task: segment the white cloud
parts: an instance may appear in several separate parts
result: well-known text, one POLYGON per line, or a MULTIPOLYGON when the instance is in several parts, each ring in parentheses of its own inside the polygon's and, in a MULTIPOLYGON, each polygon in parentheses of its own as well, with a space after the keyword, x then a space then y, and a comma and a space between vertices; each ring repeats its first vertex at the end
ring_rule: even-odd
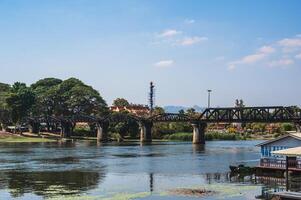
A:
POLYGON ((158 67, 163 68, 171 66, 175 63, 174 62, 173 60, 162 60, 157 62, 154 64, 157 68, 158 67))
POLYGON ((301 59, 301 53, 297 55, 294 57, 297 59, 301 59))
POLYGON ((295 59, 301 60, 301 33, 294 36, 281 39, 272 43, 268 46, 263 46, 256 51, 255 53, 242 57, 239 59, 227 63, 227 67, 230 71, 241 65, 249 65, 257 63, 260 63, 261 65, 265 65, 269 67, 274 67, 278 66, 284 68, 295 64, 296 60, 295 59))
POLYGON ((159 37, 172 37, 176 35, 181 34, 181 31, 179 31, 172 29, 167 29, 169 30, 162 31, 159 35, 159 37))
POLYGON ((285 47, 301 47, 301 38, 287 38, 283 39, 279 41, 278 42, 279 45, 285 47))
POLYGON ((251 64, 259 61, 263 59, 264 57, 265 59, 266 54, 262 53, 257 53, 259 54, 254 54, 243 57, 240 61, 240 64, 251 64))
POLYGON ((193 19, 186 19, 185 22, 187 24, 191 24, 195 23, 195 20, 193 19))
POLYGON ((180 45, 185 46, 193 45, 204 41, 206 41, 209 39, 206 37, 200 37, 194 36, 196 37, 187 37, 183 39, 180 41, 179 42, 180 45))
POLYGON ((245 56, 238 60, 230 62, 228 65, 228 69, 231 70, 235 69, 237 65, 252 64, 260 61, 267 57, 270 54, 275 52, 275 49, 273 47, 269 46, 263 46, 257 50, 257 53, 252 54, 245 56))
POLYGON ((260 48, 259 51, 260 52, 264 54, 268 54, 276 52, 275 51, 275 49, 273 47, 269 46, 264 46, 260 48))
POLYGON ((261 60, 265 58, 266 55, 262 53, 257 53, 259 54, 254 54, 248 55, 244 57, 239 60, 233 61, 229 63, 228 64, 228 69, 230 70, 234 70, 237 66, 238 65, 251 64, 261 60))
POLYGON ((280 59, 275 61, 271 61, 269 64, 269 66, 273 67, 280 66, 285 67, 285 66, 294 64, 294 61, 292 59, 288 59, 284 58, 286 59, 280 59))
POLYGON ((229 70, 233 70, 238 66, 236 65, 252 64, 262 60, 266 57, 266 54, 262 53, 256 53, 258 54, 254 54, 248 55, 244 57, 239 60, 231 62, 228 64, 228 68, 229 70))

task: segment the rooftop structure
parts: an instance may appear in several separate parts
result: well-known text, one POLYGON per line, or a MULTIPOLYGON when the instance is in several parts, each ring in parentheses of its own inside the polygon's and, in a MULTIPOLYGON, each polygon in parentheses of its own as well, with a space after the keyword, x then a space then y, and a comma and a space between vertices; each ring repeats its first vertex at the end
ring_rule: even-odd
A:
POLYGON ((301 133, 293 132, 289 132, 289 133, 285 135, 256 145, 261 147, 261 156, 264 157, 272 157, 277 156, 272 154, 272 151, 282 150, 285 149, 297 147, 301 146, 301 133))
MULTIPOLYGON (((261 147, 261 156, 259 169, 260 168, 278 169, 285 170, 286 166, 286 153, 291 151, 295 152, 297 148, 297 150, 301 150, 301 133, 297 132, 289 132, 289 133, 285 135, 278 138, 274 139, 256 145, 261 147)), ((299 156, 300 155, 296 155, 289 158, 289 166, 292 170, 297 171, 301 171, 301 160, 299 156)))
POLYGON ((150 113, 150 110, 148 106, 140 105, 131 105, 129 106, 111 106, 110 109, 111 111, 116 112, 128 112, 135 115, 140 116, 146 115, 150 113))

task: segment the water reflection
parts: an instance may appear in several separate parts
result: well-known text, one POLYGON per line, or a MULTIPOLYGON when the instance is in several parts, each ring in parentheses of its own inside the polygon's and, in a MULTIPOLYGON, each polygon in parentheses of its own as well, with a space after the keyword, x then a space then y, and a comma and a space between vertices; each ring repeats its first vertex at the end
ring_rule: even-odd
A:
POLYGON ((95 188, 102 182, 105 177, 104 171, 97 171, 99 172, 91 171, 45 171, 37 172, 15 171, 10 171, 5 173, 1 173, 2 180, 1 181, 1 188, 8 188, 12 197, 14 198, 23 196, 26 193, 33 193, 39 196, 48 197, 60 195, 68 195, 79 194, 84 192, 95 188))
POLYGON ((150 192, 152 193, 154 189, 154 176, 153 178, 154 174, 152 173, 149 174, 149 178, 150 192))
MULTIPOLYGON (((205 146, 188 143, 154 143, 150 145, 140 145, 140 143, 106 144, 98 144, 94 142, 83 142, 69 141, 59 143, 21 144, 0 144, 0 190, 0 196, 9 191, 11 196, 27 199, 29 194, 38 199, 62 195, 86 195, 91 196, 108 195, 123 193, 147 192, 151 194, 150 199, 162 199, 164 198, 157 195, 174 188, 214 186, 219 185, 233 187, 237 185, 249 185, 254 186, 259 185, 257 190, 252 191, 253 199, 257 196, 261 198, 278 188, 282 189, 282 185, 255 180, 253 176, 243 177, 229 176, 229 165, 237 165, 244 163, 248 165, 257 165, 260 151, 255 146, 256 142, 245 141, 209 142, 205 146)), ((239 186, 235 191, 241 192, 239 186)), ((165 199, 174 199, 172 196, 165 199)), ((215 199, 213 196, 207 199, 215 199)), ((248 199, 240 197, 237 199, 248 199)), ((185 197, 179 199, 186 199, 185 197)))
POLYGON ((205 151, 205 145, 201 144, 193 144, 192 146, 192 150, 194 154, 198 154, 206 152, 205 151))

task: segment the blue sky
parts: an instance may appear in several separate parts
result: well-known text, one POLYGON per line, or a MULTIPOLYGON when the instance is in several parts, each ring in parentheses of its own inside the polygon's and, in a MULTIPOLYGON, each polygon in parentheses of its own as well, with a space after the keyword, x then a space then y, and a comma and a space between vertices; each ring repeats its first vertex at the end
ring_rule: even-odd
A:
POLYGON ((167 0, 162 1, 124 0, 47 0, 0 0, 0 60, 1 82, 13 83, 15 81, 21 81, 30 84, 41 78, 54 77, 65 79, 69 77, 77 77, 97 89, 109 104, 117 97, 126 97, 130 102, 146 104, 149 82, 154 80, 156 87, 156 104, 161 106, 168 105, 183 105, 187 106, 198 105, 205 106, 207 101, 207 88, 212 89, 212 106, 232 106, 236 98, 243 99, 248 106, 277 105, 301 105, 301 1, 269 0, 264 1, 224 0, 197 1, 167 0))

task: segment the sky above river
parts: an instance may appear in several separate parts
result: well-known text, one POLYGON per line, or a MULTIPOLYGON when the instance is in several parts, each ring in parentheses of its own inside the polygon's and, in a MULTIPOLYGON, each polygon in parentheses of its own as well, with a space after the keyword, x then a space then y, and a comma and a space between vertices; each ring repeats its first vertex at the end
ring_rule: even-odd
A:
POLYGON ((194 0, 127 0, 91 0, 87 1, 81 0, 0 0, 0 82, 12 83, 16 81, 20 81, 30 84, 44 77, 56 77, 64 79, 75 76, 97 89, 110 105, 116 97, 123 97, 134 103, 146 104, 149 82, 154 81, 156 88, 156 104, 160 106, 169 105, 181 105, 190 106, 194 105, 207 106, 207 89, 212 89, 212 106, 233 106, 235 98, 244 99, 246 106, 279 105, 301 105, 301 0, 269 0, 265 1, 217 0, 204 1, 194 0))

